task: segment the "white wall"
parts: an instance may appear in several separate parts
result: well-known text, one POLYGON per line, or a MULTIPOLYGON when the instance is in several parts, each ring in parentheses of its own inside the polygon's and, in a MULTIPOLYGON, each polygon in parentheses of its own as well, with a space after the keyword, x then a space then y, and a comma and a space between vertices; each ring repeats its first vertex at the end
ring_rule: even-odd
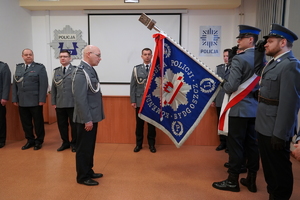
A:
MULTIPOLYGON (((284 26, 288 28, 294 32, 300 38, 300 26, 298 25, 300 20, 299 10, 300 6, 300 1, 298 0, 287 0, 287 4, 286 9, 284 26)), ((298 40, 293 43, 293 47, 292 52, 293 50, 294 56, 298 59, 300 59, 300 39, 298 39, 298 40)))
MULTIPOLYGON (((39 62, 44 64, 47 70, 48 77, 49 81, 49 85, 51 85, 52 76, 54 68, 60 66, 59 59, 54 58, 54 51, 50 44, 54 38, 54 30, 62 30, 66 25, 70 25, 73 30, 82 30, 82 39, 88 43, 88 24, 87 15, 83 14, 83 11, 32 11, 32 18, 31 16, 32 23, 32 27, 33 49, 35 56, 35 62, 39 62)), ((81 62, 77 59, 72 62, 72 64, 77 65, 81 62)))
MULTIPOLYGON (((32 27, 33 47, 35 54, 35 60, 38 62, 44 63, 47 68, 48 76, 52 77, 52 70, 59 65, 59 60, 54 58, 54 50, 50 48, 49 44, 53 39, 54 29, 61 30, 67 25, 70 25, 75 30, 82 30, 82 39, 88 42, 88 25, 87 16, 81 11, 32 11, 32 27)), ((199 29, 201 25, 222 26, 221 49, 228 48, 236 45, 236 40, 235 38, 238 34, 239 14, 238 16, 239 9, 232 9, 228 10, 190 10, 187 14, 183 14, 182 23, 182 46, 189 50, 193 54, 196 56, 199 54, 199 29)), ((129 95, 129 85, 106 85, 102 84, 102 91, 104 95, 129 95)), ((200 57, 201 61, 214 70, 216 65, 222 63, 222 56, 218 57, 200 57)), ((76 65, 79 63, 79 60, 74 60, 72 63, 76 65)), ((118 54, 122 53, 122 48, 119 52, 115 52, 117 58, 118 54)), ((157 24, 163 31, 163 27, 159 26, 159 21, 157 24)), ((172 37, 172 33, 168 33, 171 37, 172 37)), ((253 18, 252 26, 255 21, 253 18)), ((103 53, 105 50, 100 48, 103 53)), ((100 63, 98 67, 101 67, 101 61, 100 63)), ((123 37, 121 33, 119 37, 123 37)))
POLYGON ((215 66, 223 62, 222 55, 221 52, 219 57, 199 57, 199 46, 200 40, 199 42, 200 32, 200 26, 209 26, 207 25, 216 26, 221 26, 221 51, 226 48, 230 48, 236 44, 235 37, 238 33, 238 29, 237 24, 235 17, 236 10, 191 10, 182 17, 187 19, 183 22, 186 27, 183 31, 183 39, 182 46, 186 48, 190 52, 200 59, 206 65, 214 70, 215 70, 215 66))
POLYGON ((10 70, 14 73, 15 68, 16 64, 22 62, 21 52, 25 48, 32 48, 31 13, 30 11, 19 7, 19 0, 0 0, 0 39, 1 37, 0 50, 1 53, 0 60, 9 64, 10 70))
MULTIPOLYGON (((14 71, 16 63, 22 62, 21 53, 23 49, 28 47, 33 49, 35 56, 35 61, 42 63, 46 66, 49 79, 49 84, 51 84, 52 70, 59 66, 59 60, 54 57, 54 51, 50 46, 54 36, 54 30, 62 30, 66 25, 70 25, 74 30, 82 30, 82 39, 88 42, 88 16, 81 11, 29 11, 20 7, 17 0, 11 0, 9 1, 1 0, 0 15, 2 20, 0 22, 1 27, 7 27, 0 32, 1 38, 10 38, 6 40, 4 39, 0 47, 2 54, 1 59, 9 63, 12 71, 14 71)), ((187 14, 183 14, 182 21, 182 46, 196 56, 199 56, 199 30, 200 26, 210 25, 215 26, 222 26, 221 45, 221 50, 237 45, 235 37, 238 35, 238 24, 242 23, 255 26, 256 0, 253 1, 245 1, 244 6, 236 9, 220 10, 189 10, 187 14), (239 14, 242 11, 244 14, 242 19, 239 14)), ((102 85, 102 91, 104 95, 129 95, 129 85, 102 85)), ((215 66, 222 63, 222 55, 219 57, 200 57, 199 59, 215 71, 215 66)), ((81 60, 75 60, 72 63, 77 66, 81 60)), ((116 57, 122 50, 119 52, 116 51, 116 57)), ((100 48, 103 53, 106 50, 100 48)), ((168 33, 171 37, 173 33, 168 33)), ((101 67, 101 61, 100 63, 98 67, 101 67)), ((159 22, 156 23, 159 27, 159 22)))

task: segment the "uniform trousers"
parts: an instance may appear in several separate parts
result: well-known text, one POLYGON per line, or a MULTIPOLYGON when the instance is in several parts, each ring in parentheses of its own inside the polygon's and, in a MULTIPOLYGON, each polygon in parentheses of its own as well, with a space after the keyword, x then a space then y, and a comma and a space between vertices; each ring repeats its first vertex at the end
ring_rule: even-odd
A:
POLYGON ((67 108, 57 108, 56 106, 56 110, 57 122, 60 133, 61 138, 63 142, 63 145, 68 145, 75 146, 76 142, 77 133, 76 132, 76 126, 74 122, 73 121, 73 115, 74 109, 73 107, 67 108), (70 143, 69 136, 69 125, 70 124, 71 130, 71 134, 72 138, 70 143))
POLYGON ((262 164, 265 180, 267 184, 267 190, 270 195, 276 200, 286 200, 290 199, 293 189, 293 181, 292 164, 290 160, 290 141, 286 142, 286 147, 282 150, 273 150, 271 143, 271 137, 263 135, 259 133, 259 149, 260 151, 262 164))
POLYGON ((227 140, 227 145, 229 152, 228 151, 229 157, 229 166, 228 173, 235 174, 240 174, 240 170, 242 166, 245 155, 247 159, 246 167, 250 173, 256 173, 259 168, 259 154, 257 138, 257 133, 255 130, 255 118, 230 117, 229 118, 229 132, 227 140))
MULTIPOLYGON (((138 146, 142 146, 143 142, 144 134, 144 120, 138 117, 138 114, 140 107, 137 107, 136 110, 136 145, 138 146)), ((154 126, 151 124, 147 123, 148 125, 148 133, 147 137, 149 146, 153 146, 155 145, 155 141, 156 133, 155 126, 154 126)))
POLYGON ((7 129, 6 122, 6 107, 1 104, 0 105, 0 143, 5 143, 6 141, 6 133, 7 129))
POLYGON ((82 182, 91 178, 92 174, 94 174, 93 168, 94 164, 94 154, 96 139, 98 123, 93 123, 93 127, 91 131, 86 131, 85 128, 85 124, 77 123, 76 124, 77 131, 76 152, 76 161, 77 181, 78 183, 82 183, 82 182))
POLYGON ((23 107, 19 106, 19 112, 22 125, 23 129, 25 133, 25 137, 30 144, 42 144, 44 141, 45 134, 44 125, 43 110, 43 106, 25 107, 23 107), (36 137, 35 138, 33 130, 33 126, 34 124, 34 128, 36 137))

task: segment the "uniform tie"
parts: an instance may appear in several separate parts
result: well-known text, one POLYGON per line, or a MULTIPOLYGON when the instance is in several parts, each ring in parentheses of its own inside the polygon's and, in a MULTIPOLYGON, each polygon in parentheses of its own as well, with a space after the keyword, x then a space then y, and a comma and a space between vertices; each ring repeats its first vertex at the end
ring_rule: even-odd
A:
POLYGON ((261 85, 261 80, 262 82, 264 72, 267 66, 271 65, 274 61, 274 58, 273 58, 270 60, 269 61, 264 67, 262 70, 261 75, 261 77, 259 81, 259 85, 261 85))
POLYGON ((148 74, 149 71, 149 65, 146 65, 146 70, 148 74))
POLYGON ((65 76, 66 67, 63 67, 63 73, 65 76))
POLYGON ((228 65, 225 65, 225 72, 229 71, 228 70, 228 65))
POLYGON ((29 66, 27 64, 25 67, 25 72, 27 70, 29 66))
POLYGON ((95 67, 91 67, 93 71, 95 74, 97 80, 99 81, 99 80, 96 70, 93 68, 95 67))

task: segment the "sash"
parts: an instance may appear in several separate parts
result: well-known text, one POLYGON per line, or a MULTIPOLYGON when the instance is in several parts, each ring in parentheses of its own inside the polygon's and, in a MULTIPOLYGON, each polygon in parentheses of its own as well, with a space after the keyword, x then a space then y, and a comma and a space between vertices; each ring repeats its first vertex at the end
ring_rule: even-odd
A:
POLYGON ((253 74, 253 76, 243 83, 238 87, 237 91, 233 92, 230 96, 227 94, 224 95, 224 97, 221 109, 218 127, 218 134, 221 135, 228 135, 228 118, 231 107, 235 105, 247 96, 253 89, 256 86, 260 79, 260 77, 255 74, 253 74))

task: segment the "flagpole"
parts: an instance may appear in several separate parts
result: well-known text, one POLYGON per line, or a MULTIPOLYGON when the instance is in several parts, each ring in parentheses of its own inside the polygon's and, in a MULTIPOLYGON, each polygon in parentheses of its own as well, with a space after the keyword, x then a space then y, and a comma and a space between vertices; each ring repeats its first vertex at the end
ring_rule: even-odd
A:
POLYGON ((160 33, 166 36, 166 38, 181 50, 187 55, 191 58, 196 62, 202 66, 203 66, 204 69, 209 72, 216 78, 221 82, 225 81, 211 69, 195 56, 184 48, 177 42, 172 38, 164 32, 158 28, 155 24, 156 24, 156 21, 150 18, 144 13, 142 13, 139 19, 139 21, 143 24, 150 30, 154 29, 155 30, 160 33))

